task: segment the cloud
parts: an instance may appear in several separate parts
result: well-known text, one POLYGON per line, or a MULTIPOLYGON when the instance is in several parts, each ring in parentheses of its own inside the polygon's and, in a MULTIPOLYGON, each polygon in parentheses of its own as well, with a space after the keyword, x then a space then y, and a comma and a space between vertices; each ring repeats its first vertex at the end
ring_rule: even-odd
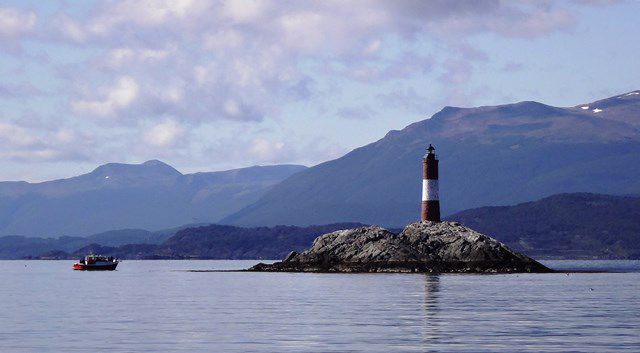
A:
POLYGON ((34 32, 37 20, 36 14, 32 11, 26 11, 18 9, 6 7, 0 7, 0 41, 10 41, 18 39, 34 32))
POLYGON ((0 83, 0 98, 21 98, 32 97, 43 93, 41 90, 29 83, 21 83, 17 84, 5 83, 0 83))
MULTIPOLYGON (((28 41, 50 57, 48 63, 19 63, 28 74, 50 73, 45 80, 29 84, 1 83, 0 96, 14 98, 36 94, 34 87, 53 92, 48 98, 37 97, 51 116, 35 119, 30 126, 15 124, 4 127, 4 135, 14 136, 2 158, 68 159, 107 155, 128 158, 164 153, 183 153, 186 160, 203 153, 207 160, 255 162, 314 162, 335 156, 348 147, 335 147, 336 141, 314 139, 314 132, 305 131, 305 119, 313 119, 321 109, 347 119, 367 119, 388 101, 421 113, 440 102, 441 95, 459 102, 470 100, 466 85, 473 77, 473 68, 489 60, 487 54, 473 45, 473 37, 486 34, 514 38, 536 38, 572 27, 576 21, 571 6, 561 1, 508 1, 486 0, 469 1, 421 0, 286 1, 272 0, 98 0, 70 11, 65 5, 52 15, 0 6, 0 45, 19 46, 28 41), (221 125, 241 126, 237 130, 213 143, 205 135, 195 142, 190 139, 202 128, 221 125), (429 92, 438 92, 438 97, 424 97, 411 87, 418 80, 434 85, 429 92), (290 130, 266 135, 250 127, 266 126, 292 126, 290 130), (346 107, 334 108, 341 99, 350 99, 346 107), (353 87, 364 88, 353 101, 353 87), (394 91, 389 87, 406 87, 394 91)), ((28 81, 27 74, 17 80, 28 81)))
POLYGON ((271 164, 276 163, 294 163, 310 165, 329 159, 337 158, 349 150, 339 142, 332 141, 324 136, 301 136, 288 129, 277 131, 252 127, 247 128, 239 125, 234 128, 224 127, 225 132, 218 134, 209 131, 205 136, 212 136, 208 140, 196 142, 198 132, 193 133, 194 143, 204 143, 203 149, 193 149, 193 144, 188 156, 202 165, 217 165, 221 168, 238 168, 237 161, 242 161, 242 166, 271 164))
POLYGON ((113 86, 107 87, 103 87, 99 89, 101 97, 95 99, 75 100, 71 102, 72 109, 77 113, 101 117, 114 115, 117 112, 131 105, 138 95, 139 87, 136 81, 132 77, 124 76, 119 79, 113 86))
POLYGON ((365 106, 353 107, 345 107, 338 109, 337 114, 340 117, 346 119, 350 119, 365 120, 370 118, 376 113, 370 106, 366 105, 365 106))
POLYGON ((387 93, 381 93, 377 95, 376 100, 382 104, 382 106, 390 109, 399 108, 407 110, 413 113, 426 114, 433 108, 433 102, 430 101, 428 97, 418 94, 414 88, 403 88, 397 87, 387 93))
POLYGON ((185 133, 185 129, 178 123, 171 120, 167 120, 152 127, 144 133, 143 138, 145 143, 153 147, 165 148, 176 145, 179 139, 183 137, 185 133))
POLYGON ((270 141, 266 139, 262 138, 255 138, 250 144, 248 150, 250 155, 251 155, 258 160, 268 162, 273 162, 280 159, 281 155, 286 152, 284 143, 280 141, 270 141))
POLYGON ((150 0, 144 1, 126 0, 124 1, 103 1, 98 7, 91 19, 81 27, 84 32, 85 37, 93 36, 97 37, 108 36, 124 27, 150 28, 168 24, 169 25, 177 23, 184 25, 188 25, 187 21, 207 10, 211 10, 210 5, 207 1, 185 0, 176 1, 174 0, 150 0))
POLYGON ((439 76, 439 80, 445 84, 450 85, 459 85, 463 84, 467 82, 471 79, 473 72, 472 63, 468 61, 462 60, 453 60, 445 62, 443 66, 445 71, 439 76))
MULTIPOLYGON (((571 15, 560 6, 531 2, 502 2, 487 0, 463 2, 437 1, 352 1, 347 5, 337 1, 291 2, 266 0, 218 1, 123 0, 119 1, 102 1, 91 11, 81 17, 63 13, 50 19, 50 28, 58 37, 71 43, 93 44, 106 49, 102 64, 88 61, 81 89, 100 91, 105 89, 92 83, 105 81, 95 71, 97 65, 107 68, 110 75, 126 77, 133 83, 124 88, 122 83, 113 89, 127 91, 137 104, 127 99, 120 101, 106 93, 99 97, 87 97, 80 91, 77 95, 83 97, 72 101, 72 108, 76 113, 100 116, 128 116, 123 121, 150 116, 167 116, 197 122, 224 119, 243 121, 260 121, 268 116, 278 116, 284 102, 313 99, 317 72, 310 69, 314 62, 333 68, 326 73, 368 83, 406 79, 433 69, 434 58, 409 48, 391 57, 383 54, 386 46, 411 43, 421 36, 430 36, 437 41, 440 36, 465 36, 486 32, 518 37, 534 37, 565 28, 572 23, 571 15), (391 43, 393 35, 402 38, 402 43, 391 43)), ((467 44, 456 48, 469 60, 487 60, 485 54, 467 44)))
POLYGON ((227 18, 231 20, 235 23, 250 23, 255 21, 262 17, 266 13, 267 13, 272 6, 273 2, 261 0, 236 0, 232 1, 225 1, 221 4, 222 10, 222 14, 227 18))
POLYGON ((44 129, 39 130, 25 127, 12 122, 2 122, 0 125, 0 139, 3 143, 3 147, 0 151, 0 159, 24 162, 59 161, 62 160, 85 160, 88 156, 83 151, 82 146, 86 147, 91 141, 85 136, 80 136, 71 130, 60 128, 51 131, 44 129))
POLYGON ((163 59, 167 57, 169 53, 167 50, 157 49, 148 49, 136 50, 129 48, 123 47, 121 48, 117 48, 110 51, 107 60, 108 65, 114 68, 119 68, 134 61, 143 64, 163 59))
POLYGON ((422 75, 430 71, 433 67, 435 60, 431 57, 411 52, 405 52, 402 56, 389 60, 378 60, 373 62, 363 61, 358 61, 346 64, 346 70, 337 70, 352 79, 369 83, 394 80, 403 79, 422 75))
POLYGON ((277 138, 257 137, 241 143, 237 145, 235 155, 243 160, 249 161, 253 164, 292 163, 300 163, 306 165, 311 165, 321 161, 336 158, 345 153, 344 147, 328 141, 321 137, 300 141, 294 138, 277 138))
POLYGON ((0 135, 6 143, 12 146, 23 147, 32 145, 38 140, 33 136, 26 130, 20 127, 13 124, 5 123, 0 123, 0 135))
POLYGON ((493 33, 509 37, 532 38, 556 31, 566 29, 573 25, 575 20, 570 11, 562 7, 562 2, 544 1, 516 1, 506 2, 491 0, 486 0, 455 2, 444 0, 427 1, 413 0, 388 2, 389 9, 401 19, 398 25, 411 35, 421 30, 424 30, 446 36, 474 35, 480 33, 493 33))

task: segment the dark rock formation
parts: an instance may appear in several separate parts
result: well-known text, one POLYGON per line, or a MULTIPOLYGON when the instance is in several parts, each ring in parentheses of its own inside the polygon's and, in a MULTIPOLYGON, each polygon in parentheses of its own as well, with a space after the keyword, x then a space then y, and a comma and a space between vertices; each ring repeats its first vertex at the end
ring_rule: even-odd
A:
POLYGON ((377 226, 365 227, 337 231, 317 237, 311 247, 302 253, 291 252, 284 261, 271 264, 259 264, 249 269, 251 271, 298 272, 418 272, 441 273, 506 273, 529 272, 553 272, 550 269, 530 258, 515 252, 493 238, 479 233, 456 222, 446 222, 438 223, 425 221, 408 225, 399 235, 377 226))

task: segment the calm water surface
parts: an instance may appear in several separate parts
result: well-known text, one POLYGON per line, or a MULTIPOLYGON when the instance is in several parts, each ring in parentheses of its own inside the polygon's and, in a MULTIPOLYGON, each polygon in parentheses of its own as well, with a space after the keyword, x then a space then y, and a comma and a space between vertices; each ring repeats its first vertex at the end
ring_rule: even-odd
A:
POLYGON ((599 262, 547 261, 552 266, 566 268, 613 268, 624 271, 619 273, 497 275, 341 274, 231 273, 196 273, 177 271, 187 269, 236 269, 251 266, 255 261, 123 261, 116 272, 79 272, 71 270, 72 261, 0 261, 0 352, 157 352, 161 351, 208 352, 425 352, 437 351, 488 352, 542 351, 549 352, 571 352, 640 351, 640 262, 599 262))

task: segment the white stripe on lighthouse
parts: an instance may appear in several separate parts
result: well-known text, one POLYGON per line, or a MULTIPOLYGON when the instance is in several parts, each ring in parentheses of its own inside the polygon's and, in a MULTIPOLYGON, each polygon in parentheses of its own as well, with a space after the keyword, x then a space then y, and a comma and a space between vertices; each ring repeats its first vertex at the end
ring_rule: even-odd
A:
POLYGON ((439 200, 439 194, 438 179, 423 179, 422 197, 422 201, 432 201, 439 200))

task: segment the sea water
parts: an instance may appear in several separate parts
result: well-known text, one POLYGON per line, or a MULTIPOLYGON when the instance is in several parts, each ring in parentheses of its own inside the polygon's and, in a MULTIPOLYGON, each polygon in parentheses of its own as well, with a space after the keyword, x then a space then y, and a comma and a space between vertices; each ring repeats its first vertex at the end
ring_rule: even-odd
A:
POLYGON ((249 273, 245 272, 187 272, 182 270, 240 269, 253 265, 257 261, 123 261, 115 272, 80 272, 71 270, 72 261, 0 261, 0 352, 439 352, 541 352, 571 352, 640 351, 640 262, 548 261, 549 266, 576 269, 607 269, 621 272, 599 273, 482 275, 358 274, 249 273))

